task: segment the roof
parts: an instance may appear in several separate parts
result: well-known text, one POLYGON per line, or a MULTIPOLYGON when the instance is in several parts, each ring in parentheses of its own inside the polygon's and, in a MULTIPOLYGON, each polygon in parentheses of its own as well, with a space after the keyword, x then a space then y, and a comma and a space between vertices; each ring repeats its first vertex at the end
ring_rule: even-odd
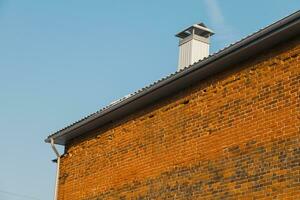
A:
POLYGON ((208 77, 228 69, 228 67, 238 63, 244 60, 278 44, 300 35, 300 10, 236 42, 213 54, 181 70, 167 76, 119 100, 114 102, 94 113, 48 136, 45 140, 45 142, 50 142, 50 138, 53 138, 56 144, 64 145, 72 139, 109 123, 115 121, 132 113, 162 98, 166 97, 194 84, 208 77))

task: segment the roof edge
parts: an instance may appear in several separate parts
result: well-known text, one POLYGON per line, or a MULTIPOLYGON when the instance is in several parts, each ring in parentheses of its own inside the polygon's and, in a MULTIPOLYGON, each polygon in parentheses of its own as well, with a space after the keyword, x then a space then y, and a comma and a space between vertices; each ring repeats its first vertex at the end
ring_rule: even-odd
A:
POLYGON ((100 127, 114 120, 118 119, 135 111, 140 108, 153 102, 163 97, 167 96, 201 80, 216 73, 218 73, 226 69, 224 65, 228 66, 246 59, 251 55, 254 55, 281 42, 287 40, 300 34, 300 10, 294 13, 241 40, 218 52, 198 62, 155 83, 139 91, 117 103, 109 106, 69 126, 49 136, 45 140, 45 142, 50 142, 50 138, 53 138, 56 144, 65 145, 69 140, 82 134, 100 127))

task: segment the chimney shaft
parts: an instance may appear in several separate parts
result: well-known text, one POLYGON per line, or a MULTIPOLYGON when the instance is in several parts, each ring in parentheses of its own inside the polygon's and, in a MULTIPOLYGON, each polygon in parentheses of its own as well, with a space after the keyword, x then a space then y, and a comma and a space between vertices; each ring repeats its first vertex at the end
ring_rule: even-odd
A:
POLYGON ((200 24, 195 24, 177 34, 176 37, 180 38, 179 39, 179 54, 178 71, 200 60, 209 55, 210 37, 214 34, 212 30, 208 29, 203 23, 198 23, 200 24))

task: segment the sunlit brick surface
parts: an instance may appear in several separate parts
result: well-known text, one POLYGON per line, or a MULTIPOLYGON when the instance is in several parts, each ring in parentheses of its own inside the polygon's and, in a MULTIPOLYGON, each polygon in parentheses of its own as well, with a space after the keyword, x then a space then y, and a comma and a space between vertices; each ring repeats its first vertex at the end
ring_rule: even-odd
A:
POLYGON ((158 102, 119 121, 113 123, 81 138, 78 138, 67 145, 66 152, 62 159, 59 189, 59 200, 135 199, 300 199, 300 43, 300 38, 279 46, 236 66, 228 66, 228 70, 218 75, 213 76, 193 87, 158 102))

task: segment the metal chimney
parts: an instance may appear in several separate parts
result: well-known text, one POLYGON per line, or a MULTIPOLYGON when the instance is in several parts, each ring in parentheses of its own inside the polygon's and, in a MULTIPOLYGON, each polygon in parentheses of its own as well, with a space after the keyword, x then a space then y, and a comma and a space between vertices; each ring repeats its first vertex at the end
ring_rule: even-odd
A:
POLYGON ((200 24, 195 24, 191 26, 177 34, 176 35, 179 39, 179 54, 178 71, 200 60, 209 55, 210 38, 214 33, 214 32, 206 27, 203 23, 198 23, 200 24))

